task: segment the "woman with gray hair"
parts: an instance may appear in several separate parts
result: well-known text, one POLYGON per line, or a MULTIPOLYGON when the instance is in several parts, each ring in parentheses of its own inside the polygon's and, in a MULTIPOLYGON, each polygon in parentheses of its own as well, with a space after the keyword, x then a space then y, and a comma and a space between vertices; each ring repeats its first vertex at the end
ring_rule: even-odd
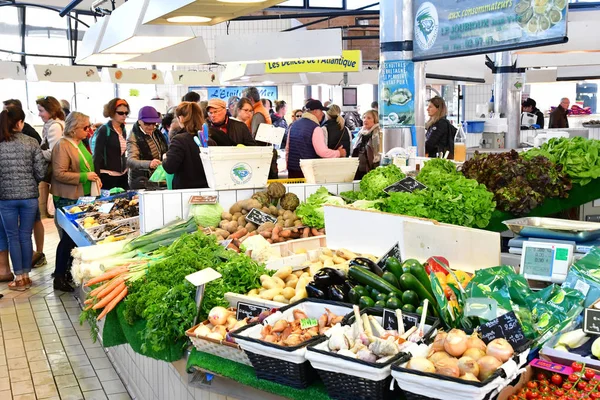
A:
POLYGON ((346 150, 346 154, 349 155, 351 146, 351 138, 349 130, 345 125, 345 121, 343 117, 341 117, 341 110, 339 106, 334 104, 331 104, 327 113, 328 118, 323 127, 325 135, 325 139, 328 149, 336 150, 342 147, 346 150))
MULTIPOLYGON (((92 183, 99 190, 101 183, 100 177, 94 171, 94 165, 92 156, 82 141, 87 138, 91 125, 88 116, 79 112, 73 112, 66 118, 64 135, 52 149, 52 167, 51 192, 54 196, 54 202, 56 210, 76 203, 79 197, 88 196, 92 193, 92 183)), ((59 231, 61 239, 57 247, 53 289, 72 293, 73 289, 68 283, 67 274, 72 262, 70 254, 75 245, 69 235, 59 231)))

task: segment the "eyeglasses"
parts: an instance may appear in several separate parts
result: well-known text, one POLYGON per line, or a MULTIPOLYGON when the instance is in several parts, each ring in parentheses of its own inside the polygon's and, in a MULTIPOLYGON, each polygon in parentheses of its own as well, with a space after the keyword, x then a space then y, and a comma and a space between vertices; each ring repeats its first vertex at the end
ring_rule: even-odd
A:
POLYGON ((298 114, 294 116, 297 118, 301 118, 302 116, 302 114, 298 114))
POLYGON ((151 126, 154 127, 158 125, 155 123, 147 123, 143 121, 141 121, 143 125, 147 126, 151 126))
POLYGON ((129 115, 129 111, 123 112, 125 111, 116 111, 116 115, 117 114, 121 116, 127 116, 129 115))

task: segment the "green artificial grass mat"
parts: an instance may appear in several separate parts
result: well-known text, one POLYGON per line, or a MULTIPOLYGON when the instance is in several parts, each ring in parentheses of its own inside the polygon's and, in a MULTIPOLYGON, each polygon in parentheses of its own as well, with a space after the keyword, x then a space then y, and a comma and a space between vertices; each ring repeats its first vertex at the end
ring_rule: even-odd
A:
MULTIPOLYGON (((569 193, 569 197, 564 199, 560 198, 550 198, 545 200, 542 204, 531 211, 527 216, 536 217, 546 217, 572 208, 577 207, 600 198, 600 179, 596 179, 584 186, 574 183, 569 193)), ((513 214, 496 210, 493 213, 489 223, 485 230, 497 232, 502 232, 509 229, 501 222, 516 218, 513 214)))
POLYGON ((159 351, 154 351, 149 345, 145 353, 142 350, 142 333, 146 328, 146 321, 142 320, 136 322, 133 326, 128 324, 123 317, 124 304, 120 303, 115 310, 113 310, 107 314, 104 327, 102 334, 103 345, 106 347, 111 347, 128 343, 135 352, 151 358, 168 362, 173 362, 182 358, 186 339, 180 340, 166 349, 159 351))
POLYGON ((304 390, 297 389, 270 381, 257 379, 254 368, 210 354, 198 351, 193 348, 187 362, 188 371, 194 367, 198 367, 204 370, 212 372, 217 375, 229 378, 242 384, 261 390, 291 399, 298 400, 329 400, 330 398, 323 383, 319 381, 304 390))

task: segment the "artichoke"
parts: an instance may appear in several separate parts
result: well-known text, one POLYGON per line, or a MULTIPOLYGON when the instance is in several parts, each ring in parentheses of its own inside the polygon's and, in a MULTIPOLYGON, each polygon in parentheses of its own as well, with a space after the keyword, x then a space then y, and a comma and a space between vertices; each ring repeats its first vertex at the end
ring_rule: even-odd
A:
POLYGON ((263 206, 268 206, 270 203, 270 198, 266 191, 262 191, 264 192, 258 192, 254 194, 251 198, 257 200, 263 206))
POLYGON ((287 193, 281 198, 280 203, 281 208, 285 210, 295 211, 299 204, 299 198, 293 193, 287 193))
POLYGON ((274 205, 276 205, 278 200, 283 197, 286 193, 286 190, 284 185, 278 182, 274 182, 269 185, 267 189, 267 193, 269 196, 274 205))

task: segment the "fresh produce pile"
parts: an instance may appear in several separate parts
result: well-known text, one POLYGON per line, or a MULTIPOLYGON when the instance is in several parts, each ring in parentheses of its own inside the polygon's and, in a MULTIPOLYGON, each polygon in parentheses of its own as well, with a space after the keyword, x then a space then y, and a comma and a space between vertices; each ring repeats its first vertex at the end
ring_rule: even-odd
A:
POLYGON ((588 139, 580 137, 574 137, 572 138, 553 138, 539 148, 535 148, 526 152, 524 156, 528 159, 532 159, 538 156, 543 156, 547 158, 558 165, 562 166, 562 172, 566 174, 575 182, 583 186, 600 177, 600 140, 588 139))
POLYGON ((134 217, 139 215, 139 211, 138 196, 136 195, 130 200, 126 198, 118 198, 113 201, 107 201, 102 200, 89 204, 84 204, 75 206, 69 209, 68 213, 73 214, 84 213, 88 214, 93 213, 102 217, 100 224, 105 223, 105 219, 108 218, 114 220, 134 217), (102 205, 110 202, 114 202, 113 206, 108 214, 103 213, 99 213, 99 210, 102 205))
POLYGON ((341 197, 333 196, 328 192, 326 188, 322 187, 307 198, 305 202, 299 205, 296 210, 296 213, 301 219, 302 224, 319 229, 325 228, 324 213, 323 205, 345 205, 344 201, 341 197))
POLYGON ((270 343, 285 347, 291 347, 296 346, 319 335, 323 335, 328 330, 343 319, 344 315, 338 316, 326 308, 324 313, 318 319, 316 325, 303 328, 302 321, 310 320, 306 313, 300 307, 293 310, 292 319, 282 318, 272 324, 265 324, 260 333, 260 340, 270 343))
POLYGON ((201 324, 194 330, 194 334, 198 337, 203 337, 221 341, 226 340, 230 342, 234 342, 233 338, 232 338, 227 334, 240 328, 241 328, 251 322, 249 318, 245 318, 241 320, 236 319, 236 309, 229 309, 219 306, 217 306, 210 310, 208 316, 208 320, 201 324))
POLYGON ((508 400, 558 399, 556 400, 582 399, 600 399, 600 380, 595 371, 589 368, 586 368, 584 364, 573 362, 571 366, 573 373, 565 376, 558 373, 538 372, 534 377, 534 379, 529 381, 514 394, 508 397, 508 400))
MULTIPOLYGON (((328 350, 339 355, 371 363, 386 363, 390 361, 401 352, 409 352, 416 355, 427 353, 427 346, 417 344, 425 333, 415 326, 405 332, 403 326, 397 330, 385 330, 375 317, 365 314, 360 315, 358 307, 354 305, 354 322, 350 325, 336 325, 324 334, 330 338, 326 342, 328 350)), ((402 324, 402 317, 397 314, 397 318, 402 324)))
POLYGON ((468 178, 474 179, 483 185, 494 194, 494 199, 499 210, 510 212, 515 215, 525 215, 543 202, 547 198, 551 197, 566 198, 572 185, 570 179, 566 176, 562 166, 556 164, 548 158, 540 156, 525 157, 514 150, 507 152, 491 154, 480 154, 476 152, 473 158, 465 162, 462 167, 462 173, 468 178))
POLYGON ((428 357, 412 357, 405 368, 471 381, 481 382, 485 381, 495 373, 501 365, 513 357, 514 350, 510 343, 502 338, 495 339, 486 345, 475 333, 468 337, 464 331, 457 329, 453 329, 448 332, 440 332, 436 335, 428 357))

